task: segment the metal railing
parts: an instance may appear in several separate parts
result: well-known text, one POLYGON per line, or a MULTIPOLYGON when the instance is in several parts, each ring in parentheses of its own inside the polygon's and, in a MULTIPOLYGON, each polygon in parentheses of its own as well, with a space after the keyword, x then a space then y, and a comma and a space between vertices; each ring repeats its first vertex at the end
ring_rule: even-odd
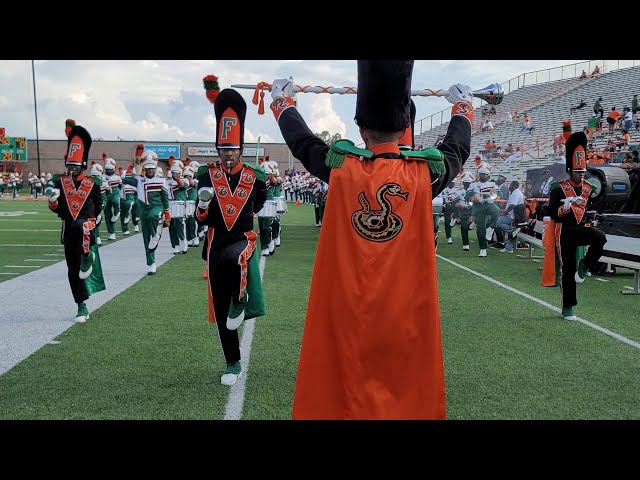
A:
MULTIPOLYGON (((600 74, 627 68, 632 68, 640 64, 640 60, 589 60, 552 68, 524 73, 501 84, 504 89, 505 95, 524 87, 579 77, 583 70, 590 76, 596 66, 600 66, 600 74)), ((414 122, 414 129, 415 135, 419 135, 449 121, 451 117, 451 107, 446 108, 446 109, 414 122)), ((474 98, 473 104, 474 108, 478 108, 485 103, 483 100, 474 98)))

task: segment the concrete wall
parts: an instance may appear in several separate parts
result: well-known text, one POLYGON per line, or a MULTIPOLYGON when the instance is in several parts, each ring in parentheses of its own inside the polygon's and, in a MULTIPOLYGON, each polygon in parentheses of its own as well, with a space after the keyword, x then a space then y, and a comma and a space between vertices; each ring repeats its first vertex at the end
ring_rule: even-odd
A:
MULTIPOLYGON (((64 158, 67 148, 67 140, 41 140, 37 142, 33 139, 28 139, 28 161, 4 164, 0 163, 0 171, 13 171, 12 165, 16 166, 17 170, 23 172, 23 177, 26 181, 28 172, 36 173, 40 171, 49 172, 53 174, 65 172, 64 158), (38 149, 40 160, 40 169, 38 169, 38 149)), ((97 140, 92 143, 88 164, 93 160, 101 162, 103 152, 116 161, 118 167, 127 168, 133 156, 136 145, 143 141, 103 141, 97 140)), ((301 163, 292 156, 286 144, 261 144, 265 154, 270 156, 270 160, 277 160, 281 176, 290 165, 297 169, 304 169, 301 163)), ((189 143, 173 142, 146 142, 155 145, 161 144, 174 145, 180 145, 181 161, 186 158, 189 147, 198 147, 215 148, 215 144, 211 142, 193 142, 189 143)), ((218 157, 190 156, 192 160, 198 161, 201 165, 218 159, 218 157)), ((160 160, 159 164, 166 172, 167 160, 160 160)), ((254 162, 256 157, 242 157, 245 162, 254 162)), ((256 148, 256 144, 245 143, 244 148, 256 148)))

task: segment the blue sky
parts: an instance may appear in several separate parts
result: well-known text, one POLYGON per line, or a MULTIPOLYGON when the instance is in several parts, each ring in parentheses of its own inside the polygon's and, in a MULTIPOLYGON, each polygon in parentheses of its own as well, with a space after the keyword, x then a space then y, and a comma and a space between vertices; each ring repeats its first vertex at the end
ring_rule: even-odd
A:
MULTIPOLYGON (((93 138, 154 142, 213 142, 216 134, 213 107, 205 97, 202 78, 210 74, 218 76, 221 88, 227 88, 234 84, 254 84, 292 76, 297 85, 356 86, 357 74, 355 60, 177 60, 173 61, 135 60, 44 60, 34 62, 36 87, 39 139, 64 139, 64 120, 72 117, 88 129, 93 138)), ((582 62, 578 60, 415 60, 412 85, 413 89, 444 88, 459 82, 478 89, 492 83, 502 83, 524 73, 582 62)), ((0 127, 5 127, 7 136, 36 137, 31 60, 0 60, 0 127)), ((360 140, 354 121, 356 95, 299 94, 298 108, 313 132, 328 131, 356 141, 360 140)), ((245 127, 245 143, 253 143, 261 136, 261 143, 282 143, 283 139, 268 106, 270 94, 265 95, 265 114, 260 116, 252 102, 253 90, 239 90, 248 103, 245 127)), ((418 120, 449 107, 449 103, 443 98, 414 97, 418 120)))

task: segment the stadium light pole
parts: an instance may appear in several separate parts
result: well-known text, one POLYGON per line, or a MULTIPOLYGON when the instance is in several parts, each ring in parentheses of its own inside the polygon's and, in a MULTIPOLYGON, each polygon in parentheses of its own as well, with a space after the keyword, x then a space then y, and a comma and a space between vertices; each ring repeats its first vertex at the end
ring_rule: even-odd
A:
POLYGON ((35 75, 34 60, 31 60, 32 72, 33 89, 34 99, 35 126, 36 130, 36 144, 37 152, 38 176, 42 172, 40 164, 39 138, 38 124, 37 103, 36 90, 35 75))

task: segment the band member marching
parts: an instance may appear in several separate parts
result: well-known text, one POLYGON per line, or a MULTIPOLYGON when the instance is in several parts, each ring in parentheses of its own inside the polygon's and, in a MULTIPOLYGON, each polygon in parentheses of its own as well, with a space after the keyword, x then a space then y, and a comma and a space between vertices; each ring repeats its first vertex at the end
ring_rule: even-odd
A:
POLYGON ((499 213, 499 207, 495 204, 496 192, 496 185, 490 178, 490 169, 487 163, 481 163, 477 170, 478 180, 470 185, 465 198, 473 203, 471 214, 474 218, 477 228, 477 233, 478 243, 480 251, 478 257, 487 257, 487 246, 493 235, 499 213))
MULTIPOLYGON (((577 320, 573 307, 577 305, 576 283, 583 283, 589 270, 595 266, 602 254, 604 245, 607 241, 605 233, 591 224, 586 214, 593 191, 593 185, 584 179, 587 165, 586 159, 587 137, 584 132, 575 132, 566 140, 566 169, 569 174, 568 179, 551 184, 548 212, 552 220, 547 229, 555 234, 555 245, 560 262, 561 276, 560 280, 562 305, 562 317, 567 320, 577 320), (576 253, 579 246, 589 246, 586 255, 577 262, 576 253)), ((548 257, 554 257, 554 248, 546 248, 545 253, 545 269, 550 263, 548 257)))
POLYGON ((188 246, 199 246, 199 238, 197 230, 198 226, 195 217, 195 205, 197 200, 198 182, 194 177, 197 170, 193 168, 199 168, 199 164, 196 162, 191 162, 196 164, 194 165, 190 164, 186 166, 183 172, 183 176, 188 185, 186 193, 187 197, 186 204, 186 216, 185 220, 186 236, 188 246))
POLYGON ((125 176, 124 183, 137 187, 138 212, 141 219, 144 246, 146 254, 147 274, 152 275, 156 273, 155 254, 164 227, 170 226, 171 217, 169 209, 168 193, 164 178, 156 176, 158 157, 154 151, 148 150, 142 153, 140 161, 136 161, 137 166, 129 166, 127 170, 130 174, 136 169, 144 171, 143 175, 125 176))
POLYGON ((266 178, 263 169, 241 161, 244 139, 244 126, 246 111, 246 103, 240 94, 232 89, 223 89, 213 101, 216 120, 216 146, 221 162, 200 167, 198 174, 199 189, 196 213, 197 220, 208 226, 206 241, 203 257, 207 262, 208 280, 209 322, 216 324, 227 366, 219 380, 224 385, 234 385, 241 373, 239 337, 237 329, 244 320, 264 315, 264 306, 259 268, 259 254, 255 254, 257 235, 253 230, 254 216, 262 207, 266 199, 266 178))
POLYGON ((89 312, 85 302, 92 294, 105 289, 98 249, 95 243, 95 234, 94 229, 102 207, 102 200, 99 187, 90 176, 85 175, 84 171, 87 167, 87 160, 92 141, 86 129, 77 125, 70 128, 68 136, 68 146, 64 161, 69 173, 54 179, 54 188, 49 190, 49 208, 63 220, 61 238, 68 270, 68 279, 77 309, 75 322, 85 322, 89 317, 89 312))
MULTIPOLYGON (((106 203, 104 207, 105 221, 109 233, 108 240, 116 240, 115 229, 116 223, 120 216, 120 190, 122 182, 122 177, 116 173, 116 161, 112 158, 106 158, 104 161, 104 166, 103 183, 107 185, 106 192, 106 203)), ((103 153, 103 158, 107 156, 103 153)))
POLYGON ((170 206, 174 206, 169 229, 170 239, 174 254, 186 254, 188 250, 186 235, 186 227, 185 223, 187 192, 189 185, 188 180, 182 178, 182 174, 184 166, 181 161, 170 158, 169 162, 170 166, 170 173, 171 177, 166 180, 170 206))

